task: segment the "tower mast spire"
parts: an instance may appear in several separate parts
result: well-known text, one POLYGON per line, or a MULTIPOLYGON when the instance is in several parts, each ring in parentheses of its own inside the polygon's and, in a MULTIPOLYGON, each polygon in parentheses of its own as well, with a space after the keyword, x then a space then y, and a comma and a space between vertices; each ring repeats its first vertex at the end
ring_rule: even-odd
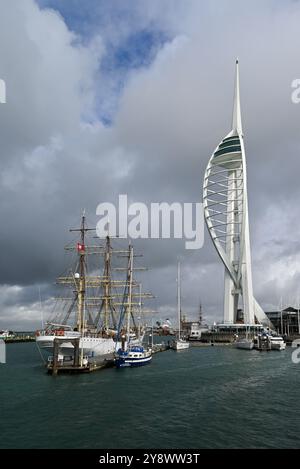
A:
POLYGON ((232 135, 241 135, 242 133, 242 125, 241 114, 240 97, 239 76, 239 63, 238 59, 236 59, 235 80, 234 101, 233 109, 232 122, 232 135))

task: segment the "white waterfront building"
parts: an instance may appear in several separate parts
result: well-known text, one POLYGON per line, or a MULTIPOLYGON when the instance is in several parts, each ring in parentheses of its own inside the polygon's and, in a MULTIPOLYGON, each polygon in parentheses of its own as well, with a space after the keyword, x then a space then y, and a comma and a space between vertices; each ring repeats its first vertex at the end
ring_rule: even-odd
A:
POLYGON ((246 161, 241 116, 239 82, 239 67, 237 59, 236 64, 235 90, 232 123, 232 130, 222 140, 211 155, 205 172, 203 188, 203 199, 205 220, 212 241, 225 267, 224 294, 224 324, 235 324, 237 320, 237 311, 240 305, 243 311, 244 323, 250 325, 254 325, 256 321, 266 326, 271 324, 261 307, 255 299, 253 293, 249 228, 246 161))

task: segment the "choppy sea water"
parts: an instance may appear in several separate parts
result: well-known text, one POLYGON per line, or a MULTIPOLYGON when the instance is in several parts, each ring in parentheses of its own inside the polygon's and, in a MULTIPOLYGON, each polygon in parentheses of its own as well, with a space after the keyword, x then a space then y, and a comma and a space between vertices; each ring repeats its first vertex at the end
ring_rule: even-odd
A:
POLYGON ((292 364, 291 355, 293 349, 289 348, 282 352, 263 352, 239 350, 226 346, 193 348, 180 352, 169 351, 156 354, 151 364, 142 368, 118 370, 109 369, 85 375, 71 375, 53 377, 46 374, 34 343, 7 345, 7 365, 0 365, 0 448, 199 448, 300 448, 300 364, 292 364))

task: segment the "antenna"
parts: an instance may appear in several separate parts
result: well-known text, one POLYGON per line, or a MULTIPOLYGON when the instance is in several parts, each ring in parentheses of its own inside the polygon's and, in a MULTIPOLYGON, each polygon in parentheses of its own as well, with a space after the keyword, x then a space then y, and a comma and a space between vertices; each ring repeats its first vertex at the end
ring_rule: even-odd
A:
POLYGON ((202 325, 203 318, 202 313, 202 304, 200 300, 199 311, 199 324, 202 325))
POLYGON ((40 285, 38 285, 39 293, 39 297, 41 312, 41 318, 42 330, 44 330, 44 319, 42 302, 41 297, 41 292, 40 285))

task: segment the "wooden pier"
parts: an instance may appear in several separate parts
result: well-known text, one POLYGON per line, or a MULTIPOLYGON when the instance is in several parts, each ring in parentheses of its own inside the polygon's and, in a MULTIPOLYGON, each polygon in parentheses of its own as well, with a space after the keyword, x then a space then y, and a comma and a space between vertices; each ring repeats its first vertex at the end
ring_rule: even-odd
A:
POLYGON ((48 374, 56 375, 59 374, 68 374, 89 373, 106 368, 114 367, 114 358, 112 354, 98 361, 94 361, 90 362, 90 360, 86 365, 82 365, 66 364, 66 363, 55 366, 48 364, 47 367, 48 374))
POLYGON ((46 365, 48 373, 53 375, 62 374, 87 373, 114 366, 114 358, 113 354, 108 354, 97 359, 97 357, 90 357, 82 356, 79 347, 79 338, 70 339, 60 338, 55 338, 53 345, 53 359, 46 365), (74 349, 73 357, 72 355, 68 361, 60 353, 60 347, 66 342, 71 343, 74 349))

